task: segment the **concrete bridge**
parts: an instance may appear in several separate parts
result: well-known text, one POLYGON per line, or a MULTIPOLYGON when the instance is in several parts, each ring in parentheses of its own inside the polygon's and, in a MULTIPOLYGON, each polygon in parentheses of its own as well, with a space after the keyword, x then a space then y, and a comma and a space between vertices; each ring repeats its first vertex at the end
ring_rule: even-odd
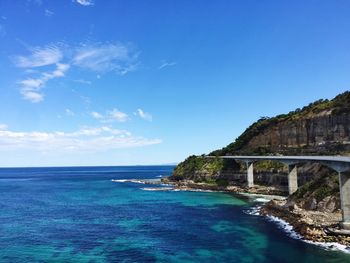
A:
MULTIPOLYGON (((328 167, 338 172, 339 176, 340 195, 342 214, 342 220, 341 224, 344 229, 350 230, 350 157, 334 156, 220 156, 218 158, 239 160, 245 162, 247 166, 247 177, 248 187, 254 187, 254 171, 253 166, 254 162, 270 160, 273 161, 277 161, 282 163, 288 165, 288 187, 290 195, 294 193, 298 188, 297 175, 298 177, 297 168, 297 164, 309 162, 319 163, 328 167)), ((210 158, 217 158, 213 156, 207 156, 210 158)))

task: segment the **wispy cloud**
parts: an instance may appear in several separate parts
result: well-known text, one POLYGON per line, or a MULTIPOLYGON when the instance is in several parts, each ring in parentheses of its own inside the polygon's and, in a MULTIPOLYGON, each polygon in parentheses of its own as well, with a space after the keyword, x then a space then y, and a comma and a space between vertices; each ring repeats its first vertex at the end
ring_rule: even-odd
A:
MULTIPOLYGON (((60 43, 58 44, 53 44, 41 47, 29 48, 29 54, 25 56, 21 55, 13 56, 12 59, 15 65, 20 68, 24 68, 24 72, 33 76, 18 81, 21 87, 20 90, 23 98, 35 103, 43 101, 44 95, 41 90, 49 80, 65 76, 66 71, 71 67, 75 66, 94 71, 98 73, 115 72, 121 75, 125 75, 129 72, 136 70, 139 64, 138 59, 138 54, 130 45, 126 45, 119 43, 110 44, 98 43, 81 46, 77 48, 68 48, 74 52, 67 52, 67 46, 60 43), (51 67, 57 68, 51 72, 47 70, 51 67)), ((73 81, 90 85, 91 81, 80 79, 73 81)), ((119 113, 115 116, 121 116, 119 113)))
POLYGON ((49 10, 50 9, 45 9, 45 16, 50 17, 54 15, 54 12, 49 10))
POLYGON ((95 111, 93 111, 93 113, 92 111, 90 115, 94 118, 98 120, 103 119, 103 115, 95 111))
POLYGON ((129 120, 129 115, 117 109, 113 109, 111 110, 107 110, 105 114, 102 114, 98 112, 94 111, 90 113, 91 116, 96 119, 103 123, 122 122, 127 122, 125 121, 129 120))
POLYGON ((164 69, 162 68, 174 66, 176 65, 176 62, 172 62, 162 61, 162 63, 159 67, 159 69, 164 69))
POLYGON ((77 49, 77 52, 73 60, 73 64, 83 68, 98 72, 105 72, 114 71, 122 75, 135 70, 138 64, 138 53, 134 51, 130 46, 119 43, 113 44, 103 44, 85 45, 77 49))
POLYGON ((6 124, 0 123, 0 130, 7 130, 8 128, 8 126, 6 124))
POLYGON ((57 78, 63 77, 70 66, 67 64, 56 63, 56 69, 50 72, 46 72, 42 73, 39 77, 35 78, 29 78, 19 81, 20 86, 21 84, 21 88, 20 90, 22 95, 24 99, 28 100, 34 103, 38 103, 44 99, 44 95, 42 94, 41 89, 45 86, 46 82, 52 79, 57 78))
POLYGON ((75 113, 71 110, 67 108, 66 110, 65 108, 65 111, 66 115, 71 116, 75 116, 75 113))
POLYGON ((86 6, 90 6, 94 5, 94 2, 91 0, 75 0, 73 1, 81 5, 86 6))
POLYGON ((127 114, 118 110, 119 109, 113 109, 113 110, 106 112, 108 113, 106 121, 113 121, 124 122, 128 120, 129 118, 127 114))
POLYGON ((53 45, 47 45, 49 46, 41 47, 37 47, 33 48, 30 50, 31 54, 27 56, 16 56, 13 58, 14 62, 17 67, 28 68, 40 67, 49 65, 56 64, 61 61, 63 55, 61 51, 57 46, 53 45))
POLYGON ((77 79, 72 81, 74 81, 74 82, 83 84, 90 85, 92 84, 92 82, 87 80, 81 79, 77 79))
POLYGON ((160 139, 148 139, 141 136, 135 136, 125 130, 114 129, 108 126, 96 127, 88 127, 72 132, 54 131, 56 132, 37 132, 39 131, 25 132, 11 131, 4 127, 0 127, 0 150, 9 151, 7 150, 26 149, 37 151, 52 151, 52 150, 64 152, 71 151, 82 152, 87 151, 92 152, 96 152, 122 148, 140 147, 149 145, 158 144, 162 142, 160 139))
POLYGON ((148 121, 152 121, 153 118, 151 114, 143 111, 142 109, 137 109, 136 115, 137 115, 143 119, 147 120, 148 121))

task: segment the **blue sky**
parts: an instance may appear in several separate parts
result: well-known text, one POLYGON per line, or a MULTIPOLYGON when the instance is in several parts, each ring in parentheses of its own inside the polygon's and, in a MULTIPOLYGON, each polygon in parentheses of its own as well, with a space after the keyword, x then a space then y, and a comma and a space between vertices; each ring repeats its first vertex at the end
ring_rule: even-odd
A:
POLYGON ((320 98, 332 98, 341 92, 348 90, 350 85, 350 2, 337 0, 321 1, 246 1, 163 0, 137 1, 69 0, 52 1, 46 0, 0 0, 0 166, 120 165, 173 163, 180 161, 191 154, 201 154, 222 147, 231 142, 248 126, 262 116, 271 116, 288 112, 320 98))

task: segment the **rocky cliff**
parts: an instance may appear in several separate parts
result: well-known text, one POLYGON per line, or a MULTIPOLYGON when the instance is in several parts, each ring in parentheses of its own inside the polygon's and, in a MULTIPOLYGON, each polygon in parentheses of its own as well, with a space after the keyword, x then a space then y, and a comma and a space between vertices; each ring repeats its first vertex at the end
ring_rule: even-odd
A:
MULTIPOLYGON (((346 92, 330 100, 319 100, 300 109, 270 118, 264 117, 251 125, 232 143, 222 149, 211 152, 210 155, 220 156, 225 155, 260 155, 265 154, 302 155, 332 155, 337 154, 350 155, 350 92, 346 92)), ((203 182, 225 186, 245 184, 245 165, 234 161, 223 160, 218 158, 207 159, 202 156, 191 156, 177 166, 169 180, 190 180, 194 182, 203 182)), ((298 183, 301 187, 290 199, 296 202, 304 208, 312 210, 321 208, 326 199, 338 200, 339 196, 336 175, 333 171, 320 165, 306 164, 299 168, 298 183)), ((268 186, 286 187, 286 180, 287 168, 279 163, 267 161, 255 164, 255 183, 268 186)), ((336 201, 336 209, 340 205, 336 201)))
POLYGON ((246 151, 248 152, 255 149, 263 149, 267 152, 286 154, 337 154, 345 152, 350 152, 350 113, 332 114, 331 111, 324 111, 319 114, 312 116, 308 116, 295 120, 291 119, 279 122, 268 126, 255 136, 242 147, 240 151, 246 151))
POLYGON ((287 114, 282 114, 272 118, 264 117, 254 123, 241 135, 232 143, 220 150, 212 152, 213 155, 238 154, 263 154, 267 153, 276 154, 307 154, 311 155, 322 154, 346 154, 350 153, 350 91, 339 95, 332 100, 319 100, 306 106, 302 109, 298 109, 287 114))

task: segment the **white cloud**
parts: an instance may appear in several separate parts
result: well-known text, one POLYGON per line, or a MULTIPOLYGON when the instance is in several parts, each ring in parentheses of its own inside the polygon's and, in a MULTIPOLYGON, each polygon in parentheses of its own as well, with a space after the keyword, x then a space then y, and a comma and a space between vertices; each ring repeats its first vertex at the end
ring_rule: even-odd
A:
POLYGON ((75 116, 75 113, 71 110, 67 108, 66 110, 65 108, 65 111, 66 115, 71 116, 75 116))
POLYGON ((74 81, 74 82, 83 84, 90 85, 92 84, 92 82, 87 80, 81 79, 77 79, 72 81, 74 81))
POLYGON ((103 123, 121 122, 125 122, 130 119, 129 118, 128 114, 125 113, 120 111, 117 109, 111 109, 113 110, 108 110, 104 115, 98 112, 94 111, 90 113, 91 116, 96 119, 103 123))
POLYGON ((36 47, 31 49, 31 54, 28 56, 15 56, 13 60, 16 66, 19 67, 27 68, 40 67, 59 63, 63 56, 62 52, 57 46, 53 45, 47 45, 49 46, 41 47, 36 47))
POLYGON ((120 43, 110 44, 98 44, 100 43, 92 45, 85 45, 79 48, 73 60, 74 65, 87 69, 98 72, 105 72, 114 71, 121 75, 124 75, 129 72, 136 70, 138 63, 137 59, 138 57, 138 53, 135 53, 132 48, 126 45, 120 43))
POLYGON ((54 15, 54 12, 51 11, 47 9, 45 9, 45 16, 50 17, 54 15))
MULTIPOLYGON (((34 103, 43 102, 44 96, 42 89, 49 80, 65 76, 65 73, 72 65, 97 72, 115 72, 121 75, 125 75, 129 72, 137 70, 138 63, 138 53, 134 51, 131 45, 126 45, 119 43, 109 44, 104 43, 86 44, 77 48, 72 47, 68 49, 73 52, 64 52, 62 43, 58 43, 40 47, 29 48, 30 54, 26 56, 20 55, 12 57, 13 62, 17 67, 24 68, 24 72, 28 77, 17 82, 21 87, 20 92, 24 98, 34 103), (54 70, 48 71, 47 67, 56 67, 54 70)), ((80 79, 74 80, 74 82, 90 85, 91 81, 80 79)), ((115 113, 115 118, 124 121, 125 117, 118 113, 115 113)), ((100 76, 98 73, 97 77, 99 80, 100 76)), ((1 34, 1 26, 0 31, 1 34)))
POLYGON ((22 88, 21 93, 24 99, 31 101, 33 103, 38 103, 42 101, 43 101, 44 97, 45 96, 41 93, 28 89, 23 89, 22 88))
POLYGON ((0 130, 7 130, 8 128, 8 126, 6 124, 0 123, 0 130))
POLYGON ((39 131, 25 132, 9 131, 0 127, 0 150, 4 151, 22 149, 27 149, 37 151, 52 151, 65 152, 70 151, 85 152, 83 151, 96 152, 121 148, 140 147, 148 145, 158 144, 162 142, 160 139, 149 139, 138 136, 134 136, 129 131, 114 129, 110 127, 104 126, 94 128, 88 127, 72 132, 64 132, 60 131, 50 132, 37 132, 39 131))
POLYGON ((118 110, 119 109, 114 109, 112 110, 107 112, 108 114, 106 120, 107 121, 113 121, 124 122, 128 120, 129 118, 127 114, 118 110))
POLYGON ((176 62, 169 62, 163 61, 161 65, 160 64, 159 69, 164 69, 162 68, 174 66, 176 65, 176 62))
POLYGON ((21 86, 21 93, 24 99, 28 100, 34 103, 36 103, 40 102, 44 99, 44 95, 40 92, 43 87, 45 86, 46 82, 52 79, 57 78, 63 77, 70 66, 67 64, 63 64, 60 63, 56 64, 56 69, 50 72, 46 72, 42 73, 39 77, 35 78, 29 78, 19 81, 19 83, 21 86))
POLYGON ((75 0, 75 2, 81 5, 86 6, 90 6, 94 5, 93 1, 91 0, 75 0))
POLYGON ((100 113, 93 111, 95 112, 91 112, 91 116, 96 119, 103 119, 103 115, 100 114, 100 113))
POLYGON ((152 121, 152 115, 149 113, 145 112, 141 109, 137 109, 137 115, 143 119, 147 120, 148 121, 152 121))

